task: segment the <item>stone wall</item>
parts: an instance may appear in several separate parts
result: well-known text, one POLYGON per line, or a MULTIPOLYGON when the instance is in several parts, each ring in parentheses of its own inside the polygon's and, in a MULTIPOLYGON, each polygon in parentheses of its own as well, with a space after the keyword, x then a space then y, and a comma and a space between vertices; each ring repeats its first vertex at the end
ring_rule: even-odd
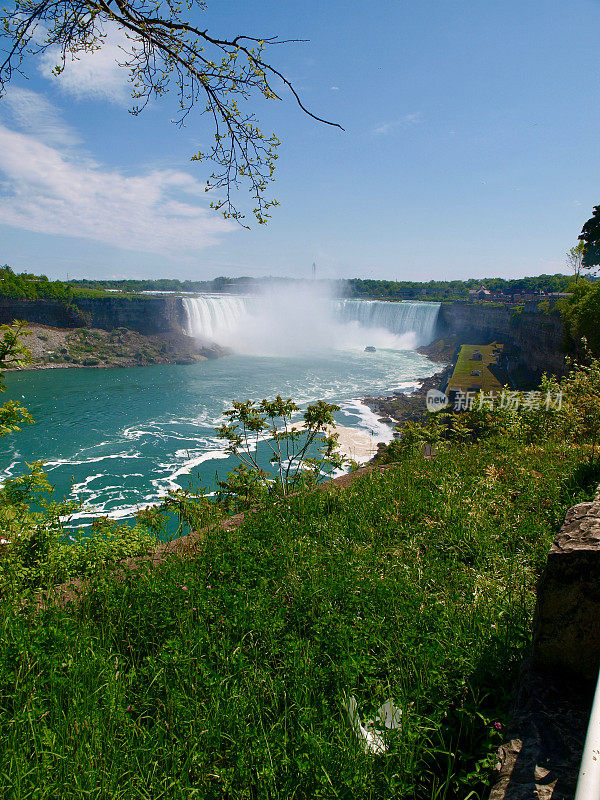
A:
POLYGON ((569 509, 559 535, 553 543, 549 553, 546 567, 539 586, 534 629, 533 664, 536 669, 552 673, 565 680, 596 681, 600 667, 600 495, 594 501, 579 504, 569 509))
POLYGON ((600 666, 600 492, 593 501, 579 504, 569 509, 558 536, 551 546, 545 570, 539 584, 533 631, 532 652, 523 665, 505 742, 498 751, 497 775, 488 800, 571 800, 574 796, 595 684, 600 666))
POLYGON ((518 311, 505 307, 454 302, 442 304, 438 318, 437 335, 440 339, 455 335, 462 343, 487 344, 496 341, 504 342, 509 362, 509 368, 523 370, 538 378, 545 370, 559 375, 565 373, 565 358, 563 350, 564 332, 561 318, 558 312, 545 314, 534 311, 518 311))

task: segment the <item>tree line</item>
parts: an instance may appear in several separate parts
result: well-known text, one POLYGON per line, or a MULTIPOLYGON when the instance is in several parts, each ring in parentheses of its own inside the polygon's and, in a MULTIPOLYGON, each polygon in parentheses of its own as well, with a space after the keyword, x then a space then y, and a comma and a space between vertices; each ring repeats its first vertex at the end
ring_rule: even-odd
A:
MULTIPOLYGON (((70 302, 78 296, 100 295, 107 292, 131 294, 146 292, 246 292, 260 289, 265 286, 303 282, 298 279, 266 277, 262 278, 220 276, 210 280, 181 280, 173 278, 104 280, 84 279, 65 281, 51 281, 44 275, 37 275, 28 272, 16 273, 8 266, 0 267, 0 297, 15 299, 55 299, 70 302)), ((492 291, 512 296, 522 294, 541 292, 570 292, 574 288, 575 276, 556 274, 514 279, 493 278, 445 281, 432 280, 427 282, 381 280, 358 278, 319 282, 340 297, 392 300, 410 299, 440 301, 467 298, 469 290, 477 288, 482 284, 492 291)))
POLYGON ((355 278, 345 281, 346 294, 351 297, 396 300, 407 299, 439 301, 457 299, 467 299, 469 291, 483 285, 491 291, 505 294, 510 296, 541 292, 547 293, 571 291, 574 281, 573 276, 563 274, 545 275, 515 279, 492 278, 445 281, 432 280, 427 282, 378 280, 355 278))

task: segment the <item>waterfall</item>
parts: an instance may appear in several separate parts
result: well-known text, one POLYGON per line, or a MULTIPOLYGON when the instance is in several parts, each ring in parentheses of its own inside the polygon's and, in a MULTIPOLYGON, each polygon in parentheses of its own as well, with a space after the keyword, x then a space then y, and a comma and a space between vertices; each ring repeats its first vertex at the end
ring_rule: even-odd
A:
POLYGON ((190 336, 228 346, 237 352, 270 355, 285 355, 331 349, 362 349, 369 344, 382 349, 406 350, 431 342, 434 337, 440 303, 423 302, 393 302, 362 300, 335 300, 316 294, 312 286, 277 289, 262 296, 238 296, 222 294, 210 294, 181 298, 185 314, 185 331, 190 336))
POLYGON ((218 295, 203 295, 191 298, 182 298, 183 305, 186 317, 185 329, 186 335, 212 342, 222 343, 235 335, 246 309, 247 298, 220 294, 218 295))
POLYGON ((382 328, 400 336, 413 333, 417 345, 429 344, 434 338, 440 303, 428 302, 391 302, 372 300, 340 300, 338 304, 339 319, 344 322, 357 322, 364 328, 382 328))

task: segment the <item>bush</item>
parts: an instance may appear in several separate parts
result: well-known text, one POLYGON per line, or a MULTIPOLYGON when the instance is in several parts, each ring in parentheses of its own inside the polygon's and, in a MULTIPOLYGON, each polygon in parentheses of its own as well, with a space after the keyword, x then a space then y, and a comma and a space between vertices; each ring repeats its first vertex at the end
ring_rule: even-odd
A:
POLYGON ((583 339, 594 357, 600 357, 600 282, 591 284, 587 281, 581 281, 574 292, 569 301, 561 303, 561 309, 567 333, 569 348, 581 357, 585 349, 581 344, 583 339))

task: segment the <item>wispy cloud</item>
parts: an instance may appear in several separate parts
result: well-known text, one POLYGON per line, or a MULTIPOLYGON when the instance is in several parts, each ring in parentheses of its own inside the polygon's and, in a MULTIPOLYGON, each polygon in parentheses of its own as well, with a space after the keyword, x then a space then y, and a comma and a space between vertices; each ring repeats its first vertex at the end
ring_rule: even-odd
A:
POLYGON ((336 85, 332 86, 330 88, 331 91, 339 91, 340 87, 336 85))
POLYGON ((40 61, 40 72, 44 77, 54 80, 64 93, 78 99, 89 97, 106 100, 119 105, 128 105, 131 101, 131 93, 128 68, 119 65, 126 61, 135 43, 122 31, 115 28, 109 30, 100 49, 92 52, 81 52, 75 57, 67 57, 64 71, 57 77, 52 74, 55 67, 62 62, 58 48, 52 47, 44 53, 40 61))
POLYGON ((380 136, 389 134, 400 128, 407 128, 422 122, 422 112, 419 111, 405 114, 402 118, 395 120, 382 123, 372 130, 372 134, 380 136))
POLYGON ((0 105, 0 121, 4 118, 10 120, 14 126, 26 133, 35 132, 36 138, 45 143, 63 147, 77 145, 80 140, 79 136, 62 120, 58 109, 39 94, 28 89, 9 86, 0 105))
MULTIPOLYGON (((204 184, 185 172, 171 169, 147 170, 137 175, 126 175, 118 170, 106 168, 83 155, 74 145, 74 135, 61 124, 56 110, 40 98, 27 96, 28 110, 23 107, 21 122, 34 127, 42 109, 49 141, 42 141, 42 135, 24 132, 0 123, 0 224, 41 233, 80 237, 131 250, 172 255, 192 253, 219 242, 223 235, 238 227, 218 216, 207 208, 204 184)), ((13 95, 13 104, 19 98, 13 95)))

